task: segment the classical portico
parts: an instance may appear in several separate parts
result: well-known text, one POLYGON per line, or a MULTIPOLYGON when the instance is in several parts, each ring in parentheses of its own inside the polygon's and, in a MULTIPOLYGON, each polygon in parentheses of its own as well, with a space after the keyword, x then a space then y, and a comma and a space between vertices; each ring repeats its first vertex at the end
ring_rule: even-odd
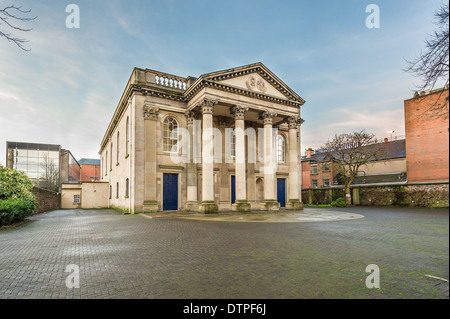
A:
MULTIPOLYGON (((244 212, 259 210, 301 209, 300 134, 301 123, 300 110, 305 101, 293 91, 260 62, 251 65, 205 74, 197 78, 182 78, 151 70, 135 70, 129 84, 129 113, 132 119, 130 126, 135 142, 135 149, 130 151, 131 159, 129 177, 133 186, 132 198, 134 211, 164 211, 175 208, 180 211, 197 211, 203 213, 213 213, 229 210, 244 212)), ((108 138, 104 140, 101 154, 107 162, 108 138)), ((116 133, 111 128, 111 137, 116 133)), ((117 109, 114 117, 119 117, 117 109)))

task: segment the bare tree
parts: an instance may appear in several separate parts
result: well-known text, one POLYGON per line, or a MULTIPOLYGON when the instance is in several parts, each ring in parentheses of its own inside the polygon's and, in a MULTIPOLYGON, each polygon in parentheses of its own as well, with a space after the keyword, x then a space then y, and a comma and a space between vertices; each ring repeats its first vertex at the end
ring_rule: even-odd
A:
MULTIPOLYGON (((37 18, 37 16, 31 17, 26 17, 32 10, 24 10, 19 6, 11 5, 0 9, 0 26, 4 26, 8 29, 12 29, 12 31, 27 32, 33 30, 30 28, 25 28, 19 25, 18 23, 31 21, 37 18)), ((30 51, 30 49, 25 48, 24 44, 28 42, 28 40, 24 38, 18 37, 5 30, 5 27, 4 30, 0 29, 0 37, 4 37, 10 42, 14 43, 21 49, 25 51, 30 51)))
POLYGON ((55 191, 59 191, 59 168, 54 159, 51 159, 48 155, 44 155, 43 160, 40 164, 41 168, 43 172, 40 178, 40 181, 42 181, 42 187, 48 189, 55 191))
MULTIPOLYGON (((437 30, 425 40, 425 50, 421 52, 417 58, 411 61, 407 61, 408 67, 405 71, 414 74, 421 80, 422 84, 418 87, 418 91, 423 91, 427 89, 433 90, 438 81, 445 80, 445 87, 449 82, 449 3, 443 5, 434 13, 435 23, 437 26, 437 30)), ((424 114, 431 114, 435 116, 444 116, 448 117, 448 96, 443 102, 439 99, 443 91, 437 97, 435 102, 431 104, 424 114)))
POLYGON ((347 204, 351 204, 350 186, 358 172, 359 168, 371 161, 378 159, 384 155, 384 143, 379 143, 375 136, 362 130, 362 131, 337 135, 330 141, 329 141, 320 148, 322 155, 323 153, 322 162, 329 163, 334 166, 335 170, 342 180, 343 180, 345 192, 345 199, 347 204))

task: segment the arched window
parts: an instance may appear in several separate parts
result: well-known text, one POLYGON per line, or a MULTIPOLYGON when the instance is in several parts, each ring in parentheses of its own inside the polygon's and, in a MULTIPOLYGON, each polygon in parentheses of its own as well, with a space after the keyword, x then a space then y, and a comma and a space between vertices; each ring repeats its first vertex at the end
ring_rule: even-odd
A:
POLYGON ((116 163, 119 164, 119 132, 117 132, 117 139, 116 154, 116 163))
POLYGON ((127 117, 126 124, 126 156, 128 156, 130 151, 130 132, 129 121, 129 117, 127 117))
POLYGON ((164 152, 173 153, 177 153, 178 151, 178 123, 175 118, 171 117, 168 117, 164 120, 163 125, 163 150, 164 152))
POLYGON ((285 163, 286 159, 286 142, 285 138, 281 135, 278 135, 277 138, 277 162, 280 163, 285 163))

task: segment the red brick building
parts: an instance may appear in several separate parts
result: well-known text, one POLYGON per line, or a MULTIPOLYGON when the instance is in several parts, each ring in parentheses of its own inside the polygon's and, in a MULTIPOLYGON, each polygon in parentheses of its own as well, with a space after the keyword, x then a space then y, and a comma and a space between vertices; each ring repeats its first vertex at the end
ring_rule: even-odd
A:
POLYGON ((449 91, 448 84, 445 88, 433 91, 424 91, 420 93, 416 93, 414 97, 404 101, 406 145, 407 175, 409 183, 434 182, 449 181, 449 116, 448 112, 449 108, 449 91))
POLYGON ((81 167, 81 176, 80 180, 86 182, 99 181, 101 177, 101 174, 100 159, 85 159, 83 158, 78 161, 81 167))

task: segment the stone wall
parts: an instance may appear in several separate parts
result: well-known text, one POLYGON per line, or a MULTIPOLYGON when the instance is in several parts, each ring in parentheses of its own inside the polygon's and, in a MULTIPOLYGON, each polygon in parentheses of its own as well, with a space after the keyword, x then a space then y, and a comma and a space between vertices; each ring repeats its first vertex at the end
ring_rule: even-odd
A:
POLYGON ((41 188, 33 187, 32 192, 36 195, 36 200, 38 204, 33 214, 36 214, 56 210, 61 208, 61 194, 56 192, 41 188))
POLYGON ((366 206, 392 206, 415 207, 449 207, 449 183, 445 184, 415 184, 392 186, 384 186, 358 187, 359 193, 359 204, 366 206))
MULTIPOLYGON (((430 183, 428 184, 387 185, 379 186, 358 186, 352 187, 352 202, 354 205, 373 206, 388 206, 411 207, 449 207, 449 183, 430 183)), ((319 189, 310 189, 302 191, 302 197, 304 204, 330 204, 332 199, 338 195, 339 189, 342 195, 342 189, 330 188, 323 188, 319 189)))

